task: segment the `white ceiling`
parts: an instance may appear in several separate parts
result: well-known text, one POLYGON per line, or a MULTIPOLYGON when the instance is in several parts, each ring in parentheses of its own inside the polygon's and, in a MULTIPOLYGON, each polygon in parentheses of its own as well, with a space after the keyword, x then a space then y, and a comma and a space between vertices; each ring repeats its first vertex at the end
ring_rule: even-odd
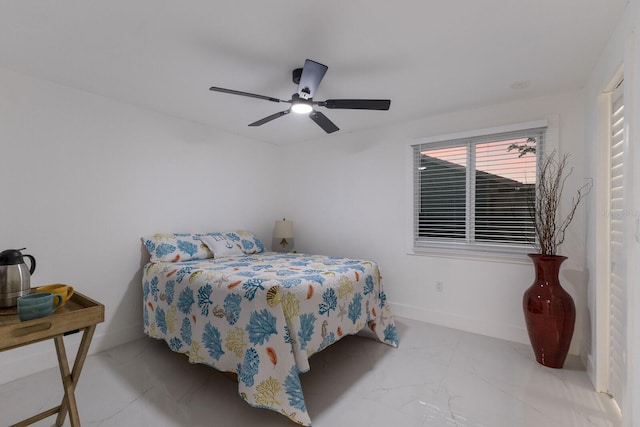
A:
POLYGON ((1 0, 0 5, 0 66, 5 68, 264 141, 282 145, 317 138, 332 138, 307 117, 291 114, 256 128, 247 124, 288 107, 284 104, 208 91, 211 85, 287 99, 296 91, 290 73, 309 57, 330 67, 315 96, 316 100, 343 98, 391 98, 391 111, 330 110, 319 107, 344 133, 383 126, 444 112, 577 89, 584 85, 628 0, 290 0, 101 0, 1 0))

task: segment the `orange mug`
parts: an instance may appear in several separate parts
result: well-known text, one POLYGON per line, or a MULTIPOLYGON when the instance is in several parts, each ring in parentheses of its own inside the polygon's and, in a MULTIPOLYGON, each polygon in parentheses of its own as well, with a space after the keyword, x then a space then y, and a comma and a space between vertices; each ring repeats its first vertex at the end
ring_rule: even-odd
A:
POLYGON ((72 286, 63 284, 52 284, 48 285, 42 286, 35 288, 34 292, 38 293, 41 292, 48 292, 58 294, 62 297, 62 302, 59 307, 61 307, 70 299, 74 292, 74 288, 72 286))

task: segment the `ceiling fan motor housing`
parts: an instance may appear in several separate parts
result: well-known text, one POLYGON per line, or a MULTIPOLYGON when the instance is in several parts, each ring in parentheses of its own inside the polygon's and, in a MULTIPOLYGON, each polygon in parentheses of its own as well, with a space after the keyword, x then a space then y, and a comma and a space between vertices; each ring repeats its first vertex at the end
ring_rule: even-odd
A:
POLYGON ((292 80, 294 84, 298 85, 300 81, 303 70, 303 68, 297 68, 292 71, 292 80))

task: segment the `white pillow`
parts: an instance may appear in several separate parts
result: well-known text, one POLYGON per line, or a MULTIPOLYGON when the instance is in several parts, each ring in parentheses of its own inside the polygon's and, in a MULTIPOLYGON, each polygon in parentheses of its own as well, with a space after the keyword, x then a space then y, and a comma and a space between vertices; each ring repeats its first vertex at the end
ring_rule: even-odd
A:
POLYGON ((211 250, 216 258, 218 257, 238 255, 244 255, 243 251, 239 245, 228 239, 221 233, 206 235, 201 237, 201 241, 211 250))

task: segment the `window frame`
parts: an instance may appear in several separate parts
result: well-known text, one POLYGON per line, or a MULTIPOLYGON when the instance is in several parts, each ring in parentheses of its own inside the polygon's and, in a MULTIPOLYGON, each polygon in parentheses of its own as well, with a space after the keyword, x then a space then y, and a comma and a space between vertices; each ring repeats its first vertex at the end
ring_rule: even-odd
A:
MULTIPOLYGON (((493 260, 520 263, 531 263, 525 254, 536 252, 534 245, 512 245, 495 243, 477 242, 469 243, 465 240, 460 242, 446 241, 430 241, 426 242, 416 239, 417 204, 416 191, 416 180, 417 165, 414 147, 425 144, 432 145, 433 149, 451 145, 451 141, 466 139, 478 139, 511 132, 521 132, 531 129, 546 128, 545 136, 536 153, 538 165, 544 153, 557 149, 558 131, 557 117, 551 117, 546 119, 503 126, 429 137, 417 138, 410 142, 408 146, 409 163, 407 176, 410 180, 408 199, 409 199, 409 225, 407 235, 407 254, 412 255, 420 255, 446 257, 493 260)), ((467 172, 467 202, 473 195, 468 191, 471 187, 471 193, 475 191, 469 180, 473 180, 475 174, 467 172)), ((467 219, 467 224, 473 225, 472 219, 467 219)), ((470 166, 468 161, 466 169, 470 166)))

